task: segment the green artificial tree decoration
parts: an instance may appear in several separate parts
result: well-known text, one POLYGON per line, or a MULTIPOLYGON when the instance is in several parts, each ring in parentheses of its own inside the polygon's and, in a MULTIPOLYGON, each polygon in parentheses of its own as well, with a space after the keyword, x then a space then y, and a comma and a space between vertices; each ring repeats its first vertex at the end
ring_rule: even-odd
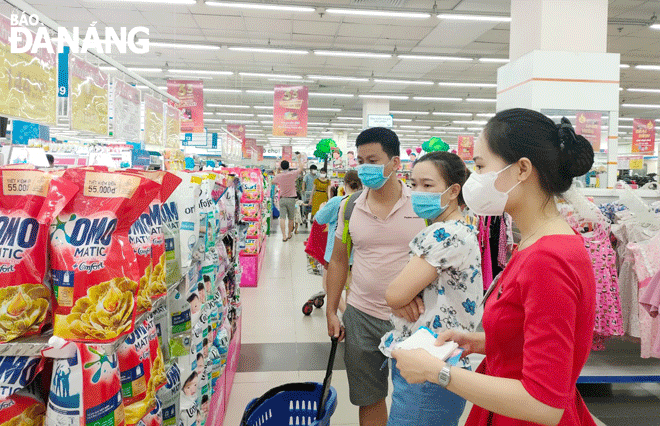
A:
POLYGON ((422 144, 422 149, 427 153, 439 151, 449 151, 450 146, 446 143, 439 137, 432 137, 427 141, 422 144))
POLYGON ((327 171, 327 163, 330 156, 331 158, 332 148, 337 148, 336 142, 331 139, 327 138, 317 142, 316 149, 313 155, 321 161, 324 161, 324 167, 327 171))

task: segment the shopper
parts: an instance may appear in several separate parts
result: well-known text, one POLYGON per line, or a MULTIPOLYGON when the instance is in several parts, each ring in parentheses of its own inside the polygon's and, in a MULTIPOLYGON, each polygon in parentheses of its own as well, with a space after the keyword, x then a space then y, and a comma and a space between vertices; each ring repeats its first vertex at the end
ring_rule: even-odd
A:
POLYGON ((314 183, 317 177, 318 173, 317 169, 318 169, 316 165, 312 165, 309 168, 309 172, 305 176, 303 182, 303 199, 304 203, 309 205, 313 191, 314 183))
POLYGON ((343 238, 345 201, 341 206, 332 257, 328 267, 328 304, 326 313, 329 335, 342 339, 346 336, 345 360, 349 384, 350 401, 359 407, 360 425, 386 425, 387 419, 388 369, 382 367, 387 358, 380 351, 378 347, 382 336, 393 328, 389 320, 391 312, 385 301, 385 292, 389 283, 403 270, 409 259, 409 243, 418 232, 424 228, 424 221, 414 213, 411 202, 411 190, 398 179, 396 173, 401 166, 399 139, 393 131, 385 128, 371 128, 363 131, 357 138, 356 143, 359 163, 358 174, 363 185, 367 187, 355 201, 347 231, 352 243, 354 259, 351 287, 343 317, 345 331, 337 315, 339 300, 346 281, 349 267, 348 238, 343 238))
POLYGON ((521 231, 521 240, 517 250, 487 296, 483 319, 484 333, 468 333, 457 329, 441 333, 437 343, 453 340, 466 349, 466 353, 483 353, 487 358, 475 372, 448 366, 423 350, 396 350, 392 353, 403 376, 409 383, 434 382, 474 403, 466 425, 529 425, 536 424, 570 426, 595 424, 576 388, 576 381, 589 355, 592 343, 595 309, 595 283, 592 265, 581 236, 576 234, 558 213, 553 197, 570 189, 572 179, 589 171, 593 163, 593 149, 585 138, 576 135, 569 121, 564 118, 559 126, 542 114, 527 109, 513 109, 500 112, 490 120, 475 145, 476 174, 472 174, 462 189, 466 203, 476 214, 497 216, 507 211, 521 231))
MULTIPOLYGON (((393 309, 392 322, 396 329, 383 336, 380 348, 385 355, 389 356, 398 343, 404 341, 421 327, 426 327, 438 334, 448 329, 456 329, 467 332, 474 332, 481 319, 482 309, 480 304, 483 297, 483 283, 481 273, 481 256, 475 228, 465 223, 460 207, 464 203, 460 190, 470 174, 461 158, 448 152, 434 152, 425 155, 416 162, 411 174, 412 206, 417 215, 427 220, 430 225, 419 233, 410 243, 411 259, 401 273, 390 283, 386 293, 387 304, 393 309)), ((456 426, 465 408, 465 400, 436 384, 409 384, 402 378, 393 360, 392 365, 392 380, 394 388, 388 426, 456 426)), ((471 369, 469 360, 464 358, 461 367, 471 369)))
POLYGON ((302 159, 298 154, 298 169, 294 170, 289 170, 290 165, 287 160, 282 160, 281 165, 282 172, 276 175, 273 179, 273 184, 279 185, 280 191, 280 216, 279 220, 283 241, 285 242, 292 238, 294 226, 294 215, 295 203, 297 198, 296 187, 296 180, 304 171, 302 159), (287 220, 288 222, 288 234, 287 231, 287 220))
MULTIPOLYGON (((315 219, 321 225, 328 224, 328 236, 325 253, 324 260, 329 263, 331 258, 335 240, 334 236, 336 231, 339 211, 342 199, 344 198, 335 196, 328 201, 316 214, 315 219)), ((354 170, 349 170, 344 177, 344 190, 347 197, 362 189, 362 184, 359 178, 358 173, 354 170)), ((341 297, 338 308, 341 313, 345 312, 346 306, 345 299, 341 297)), ((324 271, 323 280, 323 287, 327 294, 327 271, 324 271)), ((349 279, 346 286, 347 292, 349 279)))
POLYGON ((322 204, 328 201, 330 197, 329 189, 330 185, 330 181, 327 176, 327 170, 325 167, 321 169, 320 176, 316 179, 314 181, 312 189, 312 218, 314 217, 320 208, 321 204, 322 204))

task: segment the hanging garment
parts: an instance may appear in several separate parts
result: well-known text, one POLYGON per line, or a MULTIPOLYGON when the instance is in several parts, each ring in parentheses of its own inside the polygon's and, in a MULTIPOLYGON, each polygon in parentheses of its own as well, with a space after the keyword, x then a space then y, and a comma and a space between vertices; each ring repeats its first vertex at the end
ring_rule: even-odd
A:
POLYGON ((654 318, 658 316, 660 309, 660 271, 658 271, 648 284, 640 293, 640 303, 643 308, 647 310, 652 318, 654 318))

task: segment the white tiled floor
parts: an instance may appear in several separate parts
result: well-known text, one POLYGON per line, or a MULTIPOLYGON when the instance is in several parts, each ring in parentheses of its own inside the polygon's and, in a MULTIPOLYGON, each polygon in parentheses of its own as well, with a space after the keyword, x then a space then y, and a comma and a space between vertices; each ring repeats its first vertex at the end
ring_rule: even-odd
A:
MULTIPOLYGON (((310 317, 304 317, 300 309, 309 296, 321 289, 321 278, 307 274, 303 243, 307 237, 306 233, 297 235, 290 241, 283 243, 278 232, 268 239, 266 253, 258 288, 242 288, 243 323, 242 344, 259 343, 293 343, 328 342, 324 309, 316 309, 310 317)), ((286 383, 302 381, 323 382, 324 371, 266 371, 262 372, 238 373, 229 399, 229 403, 224 426, 238 426, 244 410, 249 401, 261 395, 272 387, 286 383)), ((351 405, 348 399, 348 386, 345 371, 338 370, 334 374, 332 383, 338 393, 338 405, 331 424, 338 426, 357 425, 358 417, 357 408, 351 405)), ((600 426, 605 423, 597 422, 600 426)))

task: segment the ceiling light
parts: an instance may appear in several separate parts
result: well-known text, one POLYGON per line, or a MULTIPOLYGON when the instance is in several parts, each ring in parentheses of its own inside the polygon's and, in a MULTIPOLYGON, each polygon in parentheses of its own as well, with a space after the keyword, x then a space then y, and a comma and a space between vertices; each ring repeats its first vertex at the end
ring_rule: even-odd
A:
POLYGON ((257 114, 256 116, 260 118, 272 118, 273 116, 273 114, 257 114))
POLYGON ((660 70, 660 65, 637 65, 635 68, 637 69, 644 70, 660 70))
POLYGON ((421 19, 428 19, 431 15, 427 13, 412 12, 392 11, 371 10, 361 9, 327 8, 326 12, 330 14, 347 15, 356 15, 374 17, 402 18, 421 19))
POLYGON ((245 109, 249 109, 250 107, 251 106, 243 105, 235 105, 219 104, 210 103, 206 104, 206 106, 212 108, 230 108, 245 109))
POLYGON ((172 74, 205 74, 214 75, 229 76, 235 74, 230 71, 223 71, 201 70, 196 70, 176 69, 169 69, 168 72, 172 74))
POLYGON ((493 113, 477 113, 476 116, 479 117, 491 118, 495 116, 495 114, 493 113))
POLYGON ((213 1, 206 1, 205 4, 209 6, 231 8, 249 9, 260 10, 274 11, 295 12, 301 12, 305 13, 314 12, 315 8, 311 7, 287 5, 280 5, 261 3, 247 3, 235 2, 213 1))
POLYGON ((314 50, 314 54, 321 56, 329 56, 348 57, 361 58, 384 59, 388 59, 392 57, 392 54, 380 53, 363 52, 345 51, 338 51, 318 50, 314 50))
POLYGON ((161 73, 163 69, 159 68, 151 68, 133 67, 128 67, 127 69, 134 72, 141 73, 161 73))
POLYGON ((467 130, 470 131, 479 132, 477 131, 482 131, 483 129, 482 127, 478 127, 472 128, 468 127, 467 130))
POLYGON ((341 108, 324 108, 312 107, 308 107, 308 111, 328 112, 340 112, 341 110, 341 108))
POLYGON ((150 41, 149 45, 152 47, 161 47, 179 49, 204 50, 220 50, 220 47, 215 45, 192 44, 178 43, 162 42, 158 42, 150 41))
POLYGON ((481 62, 490 63, 506 63, 510 62, 510 60, 506 58, 489 58, 485 57, 483 58, 479 58, 480 63, 481 62))
POLYGON ((454 20, 473 21, 501 22, 511 22, 511 17, 502 16, 486 15, 477 15, 455 14, 439 14, 436 16, 440 19, 454 20))
POLYGON ((243 72, 239 72, 239 75, 243 77, 247 77, 268 78, 276 78, 297 79, 302 79, 302 76, 294 75, 277 74, 257 73, 243 72))
POLYGON ((448 126, 450 127, 434 127, 435 130, 456 131, 464 131, 465 129, 465 127, 454 127, 448 126))
POLYGON ((431 114, 427 111, 390 111, 391 114, 413 115, 428 115, 431 114))
POLYGON ((650 109, 655 109, 660 108, 660 104, 623 104, 620 106, 625 107, 631 108, 650 109))
POLYGON ((626 64, 620 64, 620 68, 630 68, 630 65, 626 64))
POLYGON ((635 127, 633 126, 629 126, 623 125, 625 126, 618 126, 619 129, 632 129, 635 127))
POLYGON ((306 124, 311 125, 327 126, 328 124, 328 122, 309 122, 306 124))
POLYGON ((224 120, 225 123, 234 124, 253 124, 258 122, 255 120, 234 119, 233 119, 228 119, 224 120))
POLYGON ((225 112, 216 112, 215 116, 222 116, 241 117, 254 117, 254 114, 248 113, 225 112))
MULTIPOLYGON (((196 4, 196 0, 131 0, 132 2, 137 3, 158 3, 163 4, 184 5, 192 5, 196 4)), ((109 1, 114 1, 118 2, 122 0, 106 0, 109 1)))
POLYGON ((649 28, 652 29, 656 30, 660 30, 660 24, 653 24, 652 26, 651 24, 649 28))
POLYGON ((409 98, 408 96, 392 95, 376 95, 366 94, 362 94, 358 97, 365 99, 379 99, 400 100, 408 100, 409 98))
POLYGON ((342 120, 352 120, 361 121, 364 119, 361 117, 336 117, 337 119, 342 120))
POLYGON ((309 96, 325 97, 346 98, 352 98, 356 95, 350 94, 329 93, 315 92, 308 92, 309 96))
POLYGON ((420 97, 416 96, 412 99, 417 101, 446 102, 460 102, 464 99, 460 98, 446 97, 420 97))
POLYGON ((246 90, 246 93, 251 94, 269 95, 273 95, 274 91, 272 90, 246 90))
POLYGON ((408 118, 393 118, 393 121, 396 122, 412 122, 412 119, 408 118))
POLYGON ((453 87, 469 87, 492 88, 496 88, 498 84, 492 83, 479 83, 457 82, 438 82, 439 87, 440 86, 453 87))
POLYGON ((466 98, 465 100, 468 102, 472 102, 489 103, 493 103, 497 102, 497 99, 489 98, 466 98))
POLYGON ((313 75, 309 75, 306 77, 311 79, 318 80, 325 80, 348 81, 363 82, 367 82, 370 80, 367 78, 350 77, 338 76, 327 76, 313 75))
POLYGON ((432 112, 432 115, 442 116, 459 117, 472 117, 472 113, 451 112, 450 112, 432 112))
POLYGON ((417 60, 440 61, 449 61, 466 62, 470 62, 474 60, 472 58, 462 57, 447 56, 429 55, 414 55, 400 54, 396 56, 400 59, 411 60, 417 60))
POLYGON ((204 87, 203 90, 204 92, 221 93, 242 93, 242 91, 238 89, 228 89, 212 88, 208 88, 204 87))
POLYGON ((632 121, 635 119, 631 118, 619 118, 618 121, 632 121))
POLYGON ((275 107, 271 106, 255 105, 254 108, 256 109, 265 110, 269 110, 275 109, 273 108, 275 107))
POLYGON ((352 125, 354 126, 358 124, 348 123, 344 123, 332 122, 334 123, 329 123, 330 126, 338 126, 347 127, 352 125))
POLYGON ((426 130, 431 128, 431 126, 425 126, 407 125, 400 125, 399 128, 406 129, 421 129, 426 130))
POLYGON ((652 93, 660 93, 660 89, 655 89, 637 88, 628 88, 627 91, 632 92, 652 93))
POLYGON ((221 119, 204 119, 205 122, 216 123, 220 123, 224 121, 221 119))
POLYGON ((203 112, 203 115, 214 115, 214 112, 210 112, 207 111, 203 112))
POLYGON ((261 53, 280 54, 305 55, 309 53, 308 51, 304 50, 289 49, 277 48, 270 48, 250 47, 246 47, 232 46, 232 47, 227 48, 232 51, 247 52, 261 53))
POLYGON ((381 79, 375 78, 372 80, 376 83, 391 84, 396 84, 419 85, 431 85, 435 84, 431 81, 411 80, 399 80, 381 79))
POLYGON ((458 124, 473 125, 477 126, 478 125, 486 125, 487 123, 487 121, 467 121, 458 120, 451 122, 454 124, 458 124))

